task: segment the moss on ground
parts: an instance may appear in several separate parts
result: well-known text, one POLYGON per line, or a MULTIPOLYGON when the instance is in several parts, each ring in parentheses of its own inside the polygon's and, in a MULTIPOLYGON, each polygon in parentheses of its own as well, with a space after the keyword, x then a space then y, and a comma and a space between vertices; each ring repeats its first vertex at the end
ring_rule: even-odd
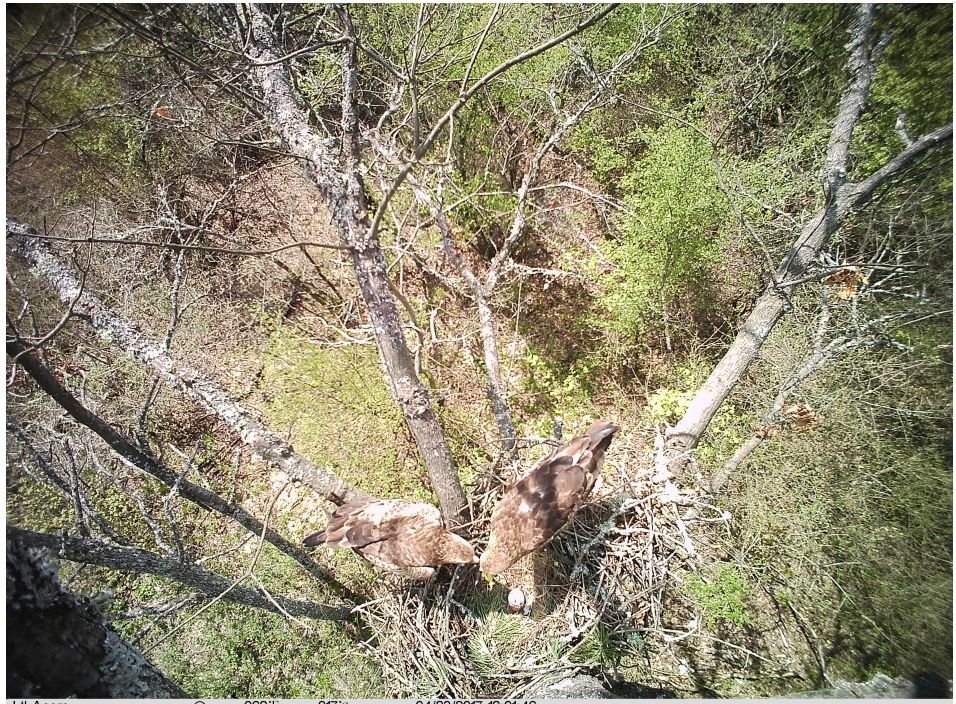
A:
POLYGON ((341 347, 322 346, 296 336, 288 327, 276 326, 265 351, 261 388, 265 391, 265 413, 267 424, 278 432, 288 434, 296 450, 368 493, 383 498, 403 498, 433 501, 425 476, 425 471, 405 423, 391 396, 374 346, 352 345, 341 347))
POLYGON ((153 651, 151 657, 159 667, 194 697, 231 697, 243 699, 266 697, 299 698, 347 697, 354 698, 381 698, 387 696, 387 690, 378 665, 356 648, 338 624, 312 620, 313 631, 307 635, 292 627, 279 615, 246 607, 220 602, 187 626, 169 642, 153 651))

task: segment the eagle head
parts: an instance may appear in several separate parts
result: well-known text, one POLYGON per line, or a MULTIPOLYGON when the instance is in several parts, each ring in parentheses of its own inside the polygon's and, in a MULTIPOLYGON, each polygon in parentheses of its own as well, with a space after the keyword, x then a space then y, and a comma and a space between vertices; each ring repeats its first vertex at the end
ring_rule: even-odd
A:
POLYGON ((478 562, 473 546, 465 539, 449 532, 443 531, 442 540, 438 547, 440 564, 473 564, 478 562))

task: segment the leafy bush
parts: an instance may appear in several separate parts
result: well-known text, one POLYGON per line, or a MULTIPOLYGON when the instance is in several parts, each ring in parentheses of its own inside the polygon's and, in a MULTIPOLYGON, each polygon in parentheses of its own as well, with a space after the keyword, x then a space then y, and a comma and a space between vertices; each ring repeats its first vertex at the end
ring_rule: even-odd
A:
POLYGON ((633 341, 647 336, 658 337, 662 317, 667 318, 666 308, 678 299, 691 296, 700 304, 705 304, 705 293, 713 278, 712 269, 719 261, 722 229, 732 217, 731 207, 717 186, 710 145, 695 131, 683 126, 666 125, 641 136, 647 152, 620 179, 630 213, 621 221, 617 239, 605 244, 606 256, 617 267, 603 278, 604 302, 608 315, 606 323, 612 330, 633 341))

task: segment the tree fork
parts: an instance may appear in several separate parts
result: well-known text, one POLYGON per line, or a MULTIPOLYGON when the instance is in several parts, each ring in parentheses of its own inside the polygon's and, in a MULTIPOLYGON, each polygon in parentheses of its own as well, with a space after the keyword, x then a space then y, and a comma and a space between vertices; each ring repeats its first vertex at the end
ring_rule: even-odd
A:
POLYGON ((850 54, 847 64, 851 80, 843 94, 830 138, 825 163, 826 203, 802 229, 797 239, 776 270, 773 281, 759 298, 730 347, 693 399, 687 411, 675 427, 667 432, 668 468, 679 476, 717 411, 755 359, 772 330, 785 313, 789 291, 797 285, 813 261, 826 245, 832 235, 852 212, 867 202, 875 190, 941 143, 952 139, 952 123, 922 137, 860 182, 846 182, 848 152, 854 128, 862 112, 879 58, 890 37, 884 36, 871 49, 870 45, 873 5, 861 5, 851 29, 850 54))
MULTIPOLYGON (((331 142, 318 137, 310 126, 300 98, 285 75, 268 16, 258 7, 251 4, 251 70, 259 82, 268 114, 275 129, 291 153, 309 165, 308 172, 321 193, 337 227, 342 244, 349 249, 353 270, 374 330, 380 353, 388 374, 392 393, 420 449, 445 520, 454 525, 463 521, 467 503, 444 433, 432 406, 428 390, 415 371, 414 361, 404 336, 397 304, 389 288, 385 264, 377 236, 371 227, 360 169, 361 164, 355 101, 357 70, 354 42, 344 45, 342 59, 343 94, 342 105, 342 160, 333 155, 331 142)), ((344 9, 338 8, 346 29, 351 30, 350 20, 344 9)))

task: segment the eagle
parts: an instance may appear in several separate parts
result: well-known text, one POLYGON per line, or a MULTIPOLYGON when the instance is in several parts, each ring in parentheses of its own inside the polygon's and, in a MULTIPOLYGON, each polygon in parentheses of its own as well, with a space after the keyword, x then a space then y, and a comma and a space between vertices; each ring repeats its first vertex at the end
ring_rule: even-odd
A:
MULTIPOLYGON (((593 489, 599 477, 605 454, 618 427, 606 421, 595 421, 583 435, 560 447, 538 462, 528 475, 516 483, 505 493, 492 514, 489 541, 480 559, 480 569, 490 581, 517 563, 521 565, 528 561, 520 559, 548 543, 568 522, 593 489)), ((519 589, 513 589, 508 599, 512 610, 519 610, 526 603, 519 589)))
POLYGON ((311 547, 322 545, 334 549, 351 548, 364 557, 377 568, 415 580, 424 580, 432 575, 436 566, 444 564, 472 564, 478 561, 473 547, 469 542, 445 529, 439 509, 429 504, 404 500, 360 500, 341 505, 332 513, 325 529, 305 538, 304 544, 311 547))

